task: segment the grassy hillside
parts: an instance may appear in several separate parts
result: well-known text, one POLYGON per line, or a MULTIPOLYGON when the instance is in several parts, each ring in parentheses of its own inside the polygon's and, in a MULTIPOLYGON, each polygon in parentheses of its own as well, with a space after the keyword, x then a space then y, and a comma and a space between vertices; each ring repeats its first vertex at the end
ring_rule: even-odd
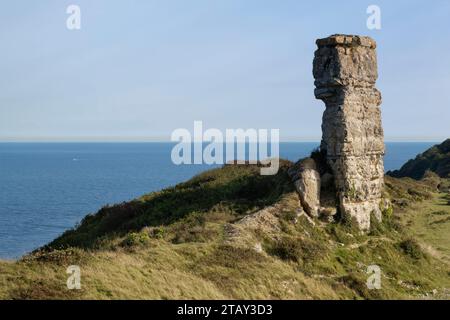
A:
POLYGON ((401 169, 390 172, 387 174, 395 177, 410 177, 416 179, 422 179, 427 171, 431 171, 444 178, 450 178, 450 138, 440 144, 432 147, 423 153, 418 155, 415 159, 412 159, 403 165, 401 169))
POLYGON ((196 299, 236 298, 251 299, 399 299, 424 298, 449 299, 450 277, 449 259, 450 249, 448 234, 450 226, 450 210, 448 194, 436 191, 443 180, 433 175, 421 180, 386 178, 386 195, 393 199, 394 209, 385 210, 383 224, 374 223, 370 234, 358 234, 351 224, 329 223, 311 219, 301 213, 298 198, 287 175, 290 162, 283 161, 277 176, 260 176, 257 166, 227 166, 200 174, 187 182, 165 190, 147 195, 131 202, 101 209, 97 214, 88 216, 73 230, 68 231, 44 248, 16 262, 0 262, 0 298, 15 299, 196 299), (367 290, 367 265, 378 264, 382 270, 382 290, 367 290), (69 291, 66 287, 68 265, 80 265, 82 290, 69 291))

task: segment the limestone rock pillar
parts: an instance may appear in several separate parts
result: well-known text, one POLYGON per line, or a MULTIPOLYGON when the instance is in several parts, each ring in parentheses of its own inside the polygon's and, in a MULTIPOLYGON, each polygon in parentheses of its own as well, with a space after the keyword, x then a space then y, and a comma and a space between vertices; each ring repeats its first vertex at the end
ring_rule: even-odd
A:
POLYGON ((368 37, 345 35, 334 35, 327 38, 317 40, 318 49, 315 53, 313 68, 313 73, 315 80, 315 95, 317 99, 323 100, 326 106, 323 116, 321 149, 326 156, 328 165, 331 167, 337 192, 337 199, 342 216, 355 220, 362 231, 370 228, 370 215, 381 221, 381 213, 380 206, 384 181, 384 142, 380 108, 381 100, 381 93, 374 87, 377 77, 376 42, 368 37))

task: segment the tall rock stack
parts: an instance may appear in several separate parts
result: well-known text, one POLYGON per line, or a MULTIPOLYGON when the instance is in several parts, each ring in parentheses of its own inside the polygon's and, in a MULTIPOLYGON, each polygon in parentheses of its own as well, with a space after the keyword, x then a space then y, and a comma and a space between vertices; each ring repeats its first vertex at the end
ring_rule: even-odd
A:
POLYGON ((337 200, 340 213, 345 217, 354 219, 362 231, 370 228, 370 219, 371 215, 381 221, 381 213, 380 206, 382 195, 384 172, 383 158, 384 154, 384 145, 380 106, 381 102, 381 93, 374 87, 377 77, 376 42, 368 37, 345 35, 334 35, 327 38, 317 40, 318 49, 315 53, 313 72, 315 80, 315 97, 325 102, 326 109, 323 115, 321 151, 326 155, 327 162, 332 171, 337 194, 337 200))

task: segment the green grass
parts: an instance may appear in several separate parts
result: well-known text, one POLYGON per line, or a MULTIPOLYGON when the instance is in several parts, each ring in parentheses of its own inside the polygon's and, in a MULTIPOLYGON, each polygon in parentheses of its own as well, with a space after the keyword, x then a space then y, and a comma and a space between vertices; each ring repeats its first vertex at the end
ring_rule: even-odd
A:
POLYGON ((448 299, 450 284, 448 256, 450 252, 448 215, 450 211, 447 195, 438 192, 431 182, 387 177, 385 196, 392 199, 394 210, 386 210, 382 224, 373 222, 370 234, 360 234, 351 223, 327 223, 298 216, 299 200, 286 173, 291 163, 284 161, 277 176, 260 176, 258 166, 228 166, 203 173, 186 182, 165 190, 147 195, 131 202, 101 209, 97 214, 88 216, 75 229, 68 231, 47 246, 15 262, 0 262, 0 298, 7 299, 313 299, 411 299, 427 297, 448 299), (82 289, 73 291, 66 289, 66 268, 70 265, 80 265, 82 289), (378 264, 382 271, 382 290, 369 290, 366 285, 368 265, 378 264))
POLYGON ((450 236, 450 206, 447 199, 448 195, 443 193, 434 195, 432 201, 427 201, 423 203, 415 204, 401 216, 401 221, 408 229, 412 236, 422 242, 428 251, 436 257, 447 262, 450 262, 450 236))
POLYGON ((222 169, 204 172, 189 181, 167 189, 144 196, 137 200, 101 209, 96 215, 87 215, 75 230, 70 230, 48 245, 50 249, 71 247, 100 248, 104 243, 133 231, 138 231, 145 227, 170 225, 195 213, 204 214, 225 208, 231 215, 238 217, 258 210, 276 202, 284 192, 291 191, 293 187, 286 183, 287 179, 286 168, 289 162, 281 162, 281 169, 276 176, 260 176, 258 166, 226 166, 222 169))

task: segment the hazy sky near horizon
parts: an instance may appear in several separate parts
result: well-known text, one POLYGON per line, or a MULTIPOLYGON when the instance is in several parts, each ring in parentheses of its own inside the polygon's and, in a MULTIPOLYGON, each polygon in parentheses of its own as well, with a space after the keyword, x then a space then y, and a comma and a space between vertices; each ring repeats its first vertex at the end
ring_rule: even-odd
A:
POLYGON ((316 39, 336 33, 362 34, 372 36, 378 42, 379 78, 377 85, 383 96, 382 113, 386 139, 438 141, 450 136, 450 1, 363 1, 231 0, 152 1, 76 0, 47 0, 33 1, 18 0, 1 3, 0 15, 0 141, 31 140, 127 140, 168 139, 175 128, 186 128, 192 131, 194 120, 202 120, 205 128, 279 128, 282 139, 318 140, 321 134, 321 119, 325 105, 313 97, 312 63, 316 39), (81 30, 70 31, 66 27, 66 9, 71 3, 81 7, 81 30), (373 3, 381 8, 381 30, 368 30, 366 9, 373 3))

